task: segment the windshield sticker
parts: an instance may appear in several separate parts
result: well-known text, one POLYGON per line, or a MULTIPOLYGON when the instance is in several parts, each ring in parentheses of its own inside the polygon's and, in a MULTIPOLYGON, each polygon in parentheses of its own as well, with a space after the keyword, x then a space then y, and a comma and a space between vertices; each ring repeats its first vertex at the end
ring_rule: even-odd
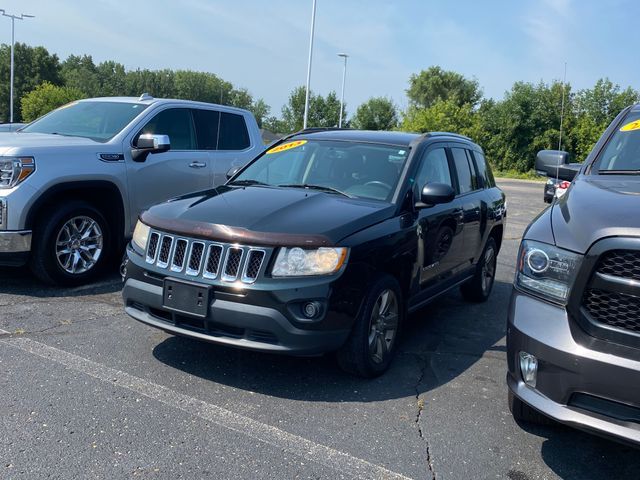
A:
POLYGON ((266 153, 269 154, 277 153, 291 149, 296 148, 308 142, 305 140, 297 140, 299 141, 295 141, 283 144, 275 147, 267 151, 266 153))
POLYGON ((627 132, 631 131, 640 130, 640 120, 636 120, 630 123, 629 123, 621 128, 620 129, 621 132, 627 132))

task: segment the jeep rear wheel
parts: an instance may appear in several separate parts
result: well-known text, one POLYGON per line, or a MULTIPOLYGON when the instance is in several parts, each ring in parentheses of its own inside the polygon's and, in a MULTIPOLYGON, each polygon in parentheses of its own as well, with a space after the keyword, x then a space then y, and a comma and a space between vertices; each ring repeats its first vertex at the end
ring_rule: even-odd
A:
POLYGON ((34 230, 33 245, 31 259, 31 269, 38 278, 49 284, 70 285, 79 285, 92 280, 101 272, 110 255, 110 233, 108 224, 101 212, 86 202, 69 202, 47 210, 40 216, 40 220, 34 230))
POLYGON ((478 262, 474 276, 468 281, 461 286, 461 292, 465 300, 475 302, 483 302, 487 300, 490 295, 494 283, 497 265, 497 246, 493 237, 489 237, 486 244, 481 257, 478 262))
POLYGON ((367 378, 375 377, 387 370, 395 354, 399 329, 401 325, 404 312, 401 293, 398 283, 393 277, 386 275, 378 278, 369 289, 349 337, 346 342, 337 353, 337 358, 342 370, 367 378))

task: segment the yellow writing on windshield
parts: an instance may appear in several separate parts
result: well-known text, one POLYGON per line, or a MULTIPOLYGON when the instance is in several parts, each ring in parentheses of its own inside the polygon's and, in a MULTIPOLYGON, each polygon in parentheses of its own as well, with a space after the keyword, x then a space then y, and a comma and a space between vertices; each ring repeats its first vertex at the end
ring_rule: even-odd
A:
POLYGON ((278 153, 284 151, 298 147, 308 142, 305 140, 297 140, 299 141, 295 141, 279 145, 271 149, 266 152, 268 154, 278 153))
POLYGON ((640 130, 640 120, 636 120, 623 126, 620 130, 622 132, 626 132, 631 131, 640 130))

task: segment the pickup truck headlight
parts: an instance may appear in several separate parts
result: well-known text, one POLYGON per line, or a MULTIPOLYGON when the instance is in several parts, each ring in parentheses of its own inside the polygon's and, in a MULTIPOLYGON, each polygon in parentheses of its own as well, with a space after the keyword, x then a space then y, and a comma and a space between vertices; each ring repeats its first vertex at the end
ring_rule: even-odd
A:
POLYGON ((323 247, 316 249, 305 249, 298 247, 292 248, 280 248, 273 267, 272 274, 275 277, 301 276, 325 275, 334 273, 339 270, 344 263, 347 255, 347 248, 331 248, 323 247))
POLYGON ((134 230, 132 240, 132 244, 135 250, 142 254, 145 252, 146 247, 150 232, 150 227, 138 220, 134 230))
POLYGON ((35 171, 35 161, 33 157, 0 157, 0 188, 11 188, 19 184, 35 171))
POLYGON ((573 281, 582 261, 583 256, 545 243, 526 240, 521 243, 518 259, 516 278, 515 283, 518 288, 544 298, 555 303, 566 305, 573 281))

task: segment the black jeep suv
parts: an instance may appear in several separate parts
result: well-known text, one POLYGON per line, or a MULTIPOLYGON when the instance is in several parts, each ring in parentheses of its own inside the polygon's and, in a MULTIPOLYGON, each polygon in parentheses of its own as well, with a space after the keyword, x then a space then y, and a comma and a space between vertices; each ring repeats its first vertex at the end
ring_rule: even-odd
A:
POLYGON ((640 446, 640 104, 622 111, 604 133, 577 173, 571 166, 539 163, 549 174, 572 183, 567 192, 534 220, 524 234, 518 257, 515 284, 509 309, 507 332, 509 402, 514 417, 519 420, 548 423, 549 419, 640 446))
POLYGON ((367 377, 381 374, 390 365, 405 314, 419 308, 450 289, 460 286, 466 299, 484 302, 491 292, 506 214, 504 193, 497 188, 481 148, 466 137, 448 133, 416 134, 343 130, 306 130, 275 145, 237 172, 222 187, 178 198, 153 207, 141 215, 129 248, 123 295, 127 313, 137 320, 175 334, 248 349, 304 355, 335 351, 343 369, 367 377))

